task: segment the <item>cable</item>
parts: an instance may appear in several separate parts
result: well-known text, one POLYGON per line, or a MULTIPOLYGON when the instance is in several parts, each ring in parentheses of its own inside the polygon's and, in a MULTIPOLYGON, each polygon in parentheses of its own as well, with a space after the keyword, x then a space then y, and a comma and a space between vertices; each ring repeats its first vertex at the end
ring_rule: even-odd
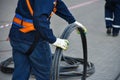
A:
POLYGON ((120 73, 119 73, 114 80, 119 80, 120 78, 120 73))
MULTIPOLYGON (((52 56, 53 62, 51 70, 51 76, 50 80, 59 80, 59 77, 73 77, 80 76, 81 78, 81 80, 86 80, 86 78, 90 76, 95 72, 95 68, 93 63, 89 62, 88 63, 87 56, 87 47, 86 34, 85 36, 84 32, 80 26, 72 25, 71 25, 67 27, 66 28, 62 34, 60 38, 67 39, 68 39, 70 35, 73 31, 77 29, 79 30, 82 41, 83 53, 83 59, 81 58, 76 58, 65 56, 64 57, 63 52, 61 48, 56 48, 55 52, 52 56), (83 71, 76 72, 76 71, 80 64, 81 65, 83 66, 83 71), (68 64, 67 66, 62 65, 61 67, 60 63, 62 61, 68 64)), ((14 67, 9 67, 10 64, 13 64, 13 60, 11 56, 10 58, 9 58, 5 60, 0 63, 0 70, 5 73, 12 73, 14 69, 14 67)))
POLYGON ((0 70, 4 73, 13 73, 14 68, 12 67, 8 67, 8 65, 12 64, 13 60, 12 57, 10 57, 4 61, 0 63, 0 70))
POLYGON ((83 59, 77 58, 79 59, 73 58, 75 59, 71 58, 67 59, 63 54, 63 53, 62 49, 58 48, 56 48, 54 56, 53 61, 51 72, 51 79, 49 80, 59 80, 60 76, 82 76, 81 79, 82 80, 86 80, 86 76, 87 77, 91 75, 95 72, 95 68, 93 64, 89 62, 87 62, 87 46, 86 35, 84 33, 83 29, 79 26, 72 24, 67 27, 66 28, 60 38, 64 39, 68 39, 70 35, 73 31, 77 29, 79 30, 82 41, 83 53, 83 59), (76 73, 72 73, 68 74, 70 73, 65 74, 60 72, 61 68, 60 70, 60 63, 62 59, 62 58, 69 64, 75 64, 77 62, 81 63, 82 65, 83 63, 83 72, 76 73))

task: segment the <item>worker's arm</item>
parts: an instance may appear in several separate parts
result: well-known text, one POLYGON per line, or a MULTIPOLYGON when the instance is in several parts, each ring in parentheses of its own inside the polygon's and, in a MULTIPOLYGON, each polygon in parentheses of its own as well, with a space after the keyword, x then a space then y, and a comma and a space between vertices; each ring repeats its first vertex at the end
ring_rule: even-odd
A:
POLYGON ((40 32, 40 34, 43 38, 45 40, 49 42, 50 43, 54 43, 56 40, 56 38, 53 33, 52 28, 51 30, 49 24, 50 26, 50 22, 48 18, 52 11, 54 5, 53 4, 53 0, 34 0, 34 4, 33 11, 34 11, 33 18, 33 23, 35 27, 36 30, 40 32))
POLYGON ((57 5, 57 10, 56 15, 57 15, 64 19, 70 24, 74 24, 80 26, 82 29, 83 27, 83 29, 86 34, 87 30, 85 27, 86 26, 84 26, 79 22, 74 19, 76 18, 74 18, 65 4, 62 0, 58 0, 57 5))
POLYGON ((50 29, 50 23, 49 19, 48 19, 52 11, 54 6, 53 1, 54 0, 35 0, 34 6, 33 10, 34 8, 33 22, 36 30, 39 31, 41 36, 47 41, 55 46, 59 47, 65 50, 68 48, 68 42, 69 44, 68 40, 60 39, 55 37, 53 33, 52 29, 50 29))
POLYGON ((61 0, 57 0, 57 7, 56 5, 57 9, 57 10, 55 14, 59 16, 65 20, 70 24, 76 21, 75 20, 75 19, 68 9, 64 2, 61 0))

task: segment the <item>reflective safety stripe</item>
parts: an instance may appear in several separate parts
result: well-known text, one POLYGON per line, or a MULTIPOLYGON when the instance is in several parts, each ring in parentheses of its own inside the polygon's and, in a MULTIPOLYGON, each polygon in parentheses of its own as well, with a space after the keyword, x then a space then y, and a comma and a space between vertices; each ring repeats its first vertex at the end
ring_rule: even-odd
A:
POLYGON ((33 17, 33 12, 32 8, 30 4, 30 1, 28 0, 26 0, 27 5, 30 12, 33 17))
POLYGON ((27 22, 33 23, 33 20, 31 19, 25 18, 18 14, 16 14, 15 17, 27 22))
MULTIPOLYGON (((34 31, 35 29, 33 24, 33 20, 28 19, 24 18, 21 16, 17 14, 16 14, 13 20, 13 23, 18 25, 22 27, 24 27, 19 29, 19 30, 24 33, 31 32, 29 31, 34 31)), ((26 0, 27 5, 31 15, 33 16, 33 10, 30 4, 30 1, 28 0, 26 0)), ((57 11, 56 7, 57 3, 57 0, 54 1, 54 6, 53 10, 50 15, 48 19, 52 16, 52 14, 56 12, 57 11)))
POLYGON ((14 17, 13 22, 19 25, 23 26, 23 28, 20 28, 20 31, 24 33, 31 32, 29 31, 34 31, 35 30, 34 26, 32 22, 32 20, 27 19, 23 18, 19 15, 18 15, 14 17))
POLYGON ((106 16, 105 20, 108 20, 113 21, 113 18, 107 18, 106 16))
MULTIPOLYGON (((31 15, 33 16, 33 12, 34 13, 29 0, 26 0, 27 5, 31 15)), ((52 13, 56 13, 57 9, 56 7, 57 3, 57 0, 55 0, 53 4, 54 4, 54 6, 53 10, 50 15, 49 17, 50 17, 54 14, 52 13)))
POLYGON ((50 17, 54 14, 52 13, 56 13, 57 9, 56 7, 57 5, 57 0, 54 1, 54 6, 53 10, 50 15, 49 17, 50 17))
POLYGON ((120 28, 120 25, 113 25, 114 28, 120 28))

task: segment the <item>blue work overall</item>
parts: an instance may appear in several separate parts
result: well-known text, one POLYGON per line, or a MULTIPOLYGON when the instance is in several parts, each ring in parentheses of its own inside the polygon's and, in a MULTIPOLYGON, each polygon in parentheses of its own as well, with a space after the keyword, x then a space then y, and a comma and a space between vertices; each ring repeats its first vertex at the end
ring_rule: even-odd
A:
POLYGON ((105 9, 105 18, 106 24, 106 28, 113 28, 113 33, 119 33, 120 27, 120 0, 106 0, 105 9))
MULTIPOLYGON (((36 80, 50 80, 50 71, 52 59, 51 56, 51 52, 50 48, 49 43, 53 44, 56 40, 56 37, 55 37, 51 28, 50 27, 50 20, 49 16, 51 13, 54 7, 54 0, 29 0, 34 13, 33 16, 31 15, 27 5, 26 0, 18 0, 17 8, 16 9, 15 13, 15 17, 17 17, 17 21, 20 21, 19 23, 17 23, 13 21, 12 27, 11 27, 9 35, 10 41, 12 48, 13 59, 15 67, 14 70, 12 80, 29 80, 30 75, 31 73, 35 75, 36 80), (39 36, 40 38, 38 43, 33 52, 29 56, 25 54, 28 49, 29 49, 31 45, 34 40, 35 34, 36 36, 36 31, 39 32, 39 36), (36 30, 32 31, 25 33, 24 33, 19 30, 25 26, 21 25, 25 23, 22 21, 31 23, 34 25, 35 29, 36 30)), ((57 10, 55 14, 67 21, 69 24, 75 22, 75 20, 71 13, 70 13, 68 9, 62 0, 57 0, 57 10)))

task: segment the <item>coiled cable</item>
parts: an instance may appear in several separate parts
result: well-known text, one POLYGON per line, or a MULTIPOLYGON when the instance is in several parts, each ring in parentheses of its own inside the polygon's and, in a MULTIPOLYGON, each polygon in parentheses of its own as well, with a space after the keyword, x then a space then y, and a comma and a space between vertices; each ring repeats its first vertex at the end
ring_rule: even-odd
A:
MULTIPOLYGON (((73 31, 77 29, 80 33, 81 38, 82 42, 83 52, 83 59, 81 58, 76 58, 65 56, 63 54, 63 50, 60 48, 56 48, 55 52, 52 56, 53 60, 53 62, 51 70, 51 75, 50 80, 59 80, 60 75, 61 76, 67 77, 80 76, 81 76, 81 80, 86 80, 86 77, 88 77, 92 75, 95 71, 95 68, 93 63, 89 62, 88 63, 87 54, 87 45, 86 36, 82 28, 79 26, 72 24, 67 27, 66 28, 62 34, 60 38, 67 39, 68 39, 70 35, 73 31), (79 72, 75 72, 78 67, 80 66, 78 65, 83 65, 83 71, 79 72), (60 62, 63 61, 67 63, 68 64, 70 65, 67 66, 62 66, 61 67, 60 62), (73 70, 74 72, 72 72, 73 70)), ((5 73, 12 73, 14 69, 14 67, 9 67, 10 64, 13 64, 13 60, 12 57, 9 57, 9 58, 5 60, 0 63, 0 70, 5 73)))
POLYGON ((60 38, 64 39, 68 39, 70 35, 74 30, 78 30, 80 33, 81 38, 82 40, 83 54, 83 59, 77 58, 72 58, 68 57, 70 58, 64 56, 63 54, 63 50, 59 48, 56 48, 54 56, 53 61, 51 72, 51 79, 49 80, 59 80, 59 77, 62 76, 81 76, 81 80, 86 80, 86 77, 89 76, 95 72, 95 69, 94 64, 91 63, 86 60, 88 60, 87 57, 87 45, 86 36, 83 29, 79 26, 74 24, 72 24, 67 27, 66 28, 62 34, 60 38), (76 73, 72 73, 68 74, 70 73, 65 74, 61 72, 60 63, 63 58, 64 60, 64 61, 71 65, 71 64, 73 65, 77 65, 76 69, 80 64, 77 63, 81 63, 83 66, 83 72, 76 73))

